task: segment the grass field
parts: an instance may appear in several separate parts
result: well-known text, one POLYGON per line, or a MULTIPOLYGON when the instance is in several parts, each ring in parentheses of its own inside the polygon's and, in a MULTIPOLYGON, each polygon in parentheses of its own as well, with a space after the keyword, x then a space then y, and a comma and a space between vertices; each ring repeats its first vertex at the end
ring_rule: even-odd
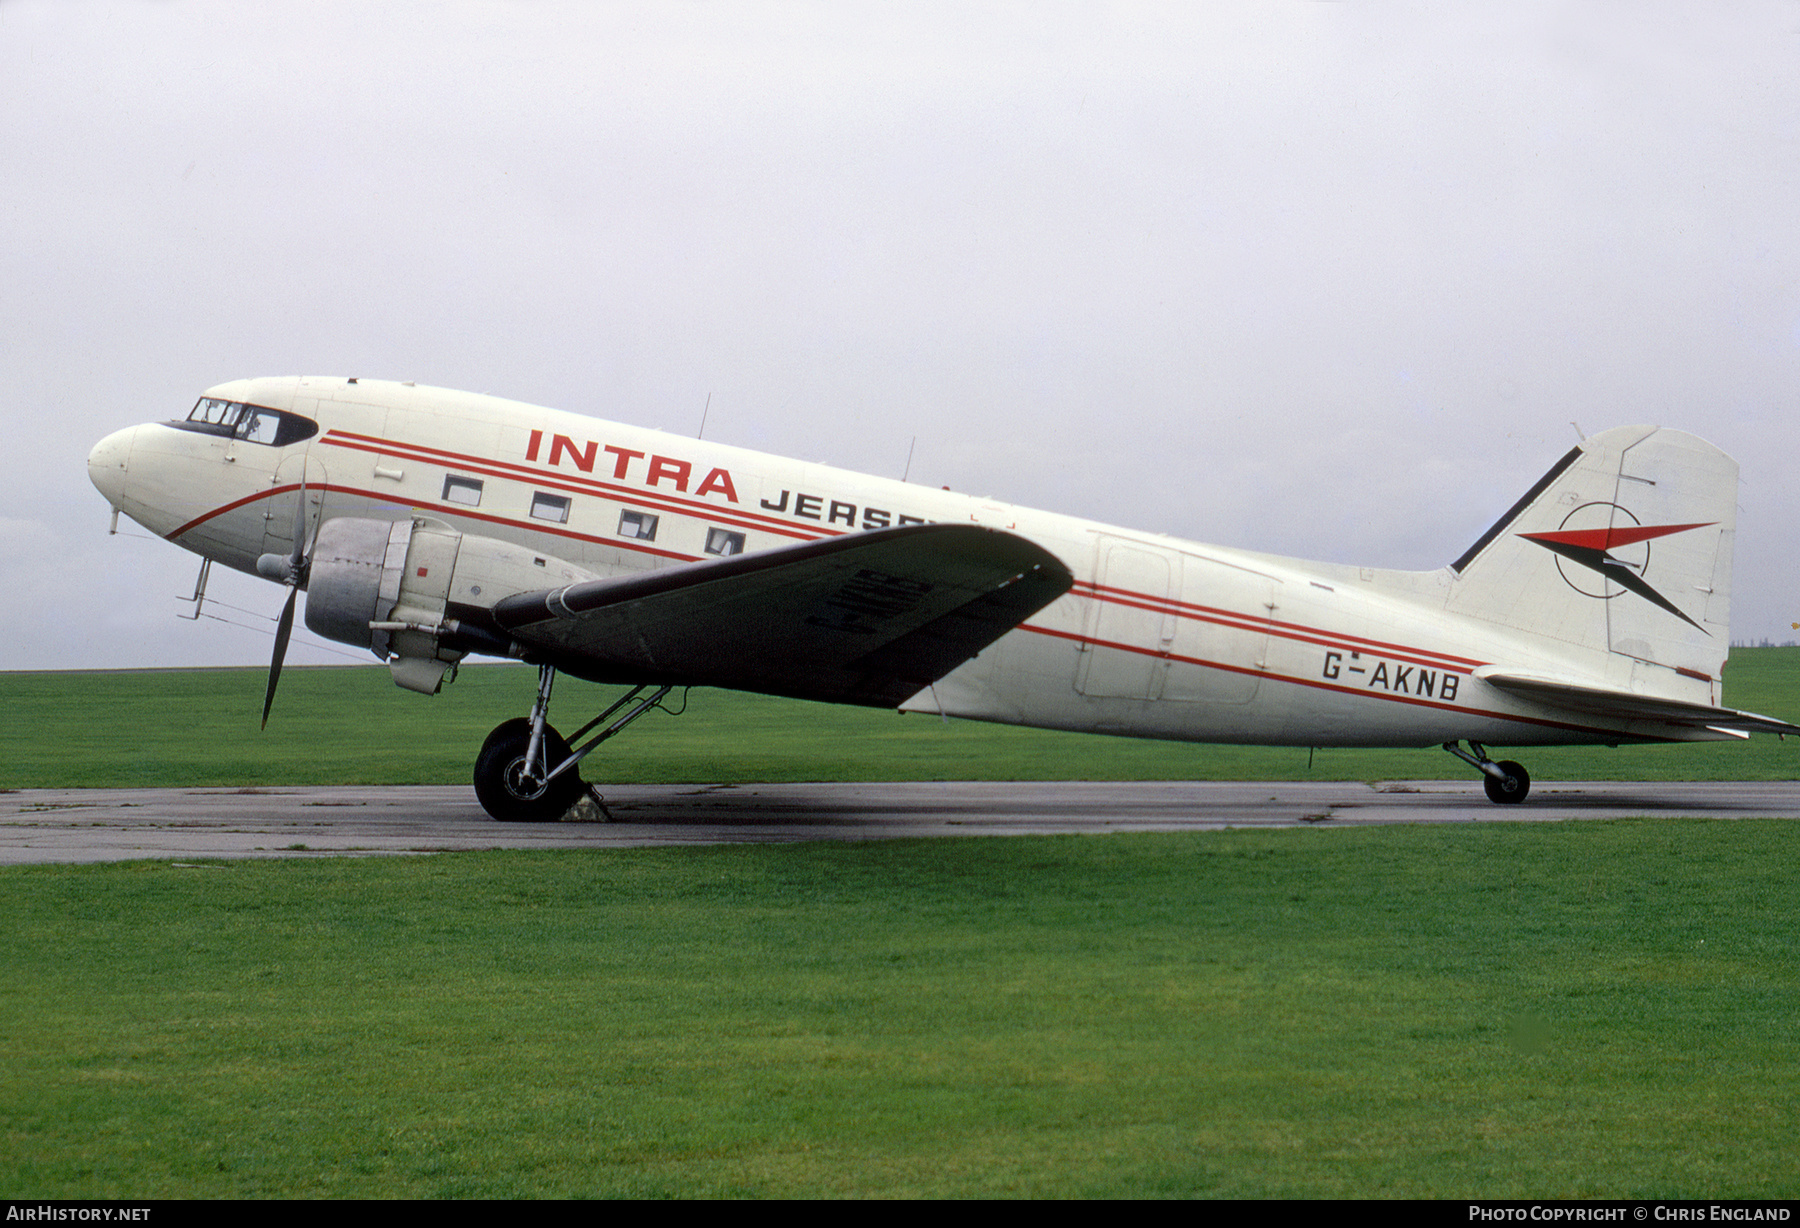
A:
POLYGON ((1632 821, 735 847, 393 859, 12 868, 0 873, 7 901, 0 953, 0 1183, 11 1197, 510 1196, 1051 1196, 1796 1197, 1793 1139, 1800 1134, 1796 826, 1783 822, 1632 821))
MULTIPOLYGON (((784 1196, 1800 1197, 1800 971, 1794 823, 1642 820, 446 855, 423 857, 0 868, 0 1186, 13 1198, 784 1196)), ((528 702, 529 673, 478 668, 432 702, 395 691, 381 670, 291 670, 269 734, 257 734, 258 672, 0 675, 7 785, 462 780, 484 730, 528 702)), ((611 746, 610 779, 689 780, 1306 776, 1305 753, 1084 738, 699 692, 682 718, 651 717, 611 746)), ((1537 777, 1792 778, 1796 745, 1748 743, 1526 753, 1537 777)), ((1800 650, 1735 652, 1728 702, 1793 719, 1800 650)), ((1372 778, 1458 774, 1442 752, 1321 752, 1314 776, 1372 778)))
MULTIPOLYGON (((383 667, 288 669, 268 731, 257 729, 265 679, 262 670, 151 671, 120 673, 0 673, 0 788, 102 786, 467 782, 480 741, 500 720, 529 711, 534 675, 521 667, 470 667, 439 696, 428 698, 396 689, 383 667)), ((1323 749, 1309 758, 1308 750, 1166 743, 1015 728, 695 689, 679 719, 653 712, 583 764, 590 780, 640 783, 932 779, 1425 779, 1474 777, 1473 771, 1437 749, 1385 751, 1323 749)), ((1504 756, 1523 760, 1535 779, 1792 779, 1800 775, 1800 746, 1761 736, 1748 742, 1609 748, 1533 748, 1504 756)), ((1732 654, 1726 692, 1728 704, 1800 721, 1800 649, 1739 649, 1732 654)), ((618 692, 562 679, 553 714, 570 731, 618 692)))

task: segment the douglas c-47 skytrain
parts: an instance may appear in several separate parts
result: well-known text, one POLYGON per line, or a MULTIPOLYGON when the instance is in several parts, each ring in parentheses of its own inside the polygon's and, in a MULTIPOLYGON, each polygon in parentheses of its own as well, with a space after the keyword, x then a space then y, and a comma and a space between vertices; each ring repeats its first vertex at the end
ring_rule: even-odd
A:
POLYGON ((1518 762, 1491 760, 1485 746, 1723 740, 1800 727, 1722 706, 1738 467, 1716 447, 1683 432, 1647 426, 1610 429, 1574 447, 1470 549, 1444 569, 1415 573, 1307 562, 1203 545, 479 395, 352 378, 265 378, 212 387, 184 418, 120 430, 92 449, 89 477, 116 509, 188 551, 287 586, 263 711, 266 724, 301 589, 307 626, 322 636, 372 650, 402 687, 432 695, 468 653, 521 659, 540 668, 532 712, 495 728, 474 763, 475 792, 497 820, 555 820, 583 793, 579 761, 677 686, 706 686, 1051 728, 1189 741, 1325 747, 1442 747, 1481 771, 1493 801, 1524 800, 1530 777, 1518 762), (629 688, 623 698, 566 739, 546 721, 556 672, 629 688))

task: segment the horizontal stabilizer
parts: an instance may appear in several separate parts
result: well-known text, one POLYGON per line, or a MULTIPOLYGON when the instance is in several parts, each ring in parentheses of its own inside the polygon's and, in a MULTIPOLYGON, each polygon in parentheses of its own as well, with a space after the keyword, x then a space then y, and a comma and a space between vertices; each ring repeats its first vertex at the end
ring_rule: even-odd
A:
POLYGON ((1016 535, 971 525, 926 524, 861 533, 503 598, 492 611, 495 622, 561 669, 594 681, 708 686, 869 706, 896 706, 972 657, 1070 588, 1073 576, 1054 555, 1016 535))
POLYGON ((1590 685, 1545 674, 1513 671, 1488 666, 1477 669, 1474 677, 1510 693, 1548 707, 1612 721, 1653 722, 1744 736, 1754 732, 1800 735, 1800 726, 1752 713, 1590 685))

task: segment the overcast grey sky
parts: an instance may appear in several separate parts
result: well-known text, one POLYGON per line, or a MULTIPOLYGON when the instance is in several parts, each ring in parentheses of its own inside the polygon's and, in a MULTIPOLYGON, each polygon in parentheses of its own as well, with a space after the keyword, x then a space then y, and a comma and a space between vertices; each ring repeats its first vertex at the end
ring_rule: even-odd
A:
MULTIPOLYGON (((898 477, 914 435, 913 479, 1198 540, 1336 561, 1425 569, 1453 559, 1585 431, 1649 421, 1707 436, 1742 463, 1733 638, 1789 638, 1800 608, 1788 532, 1800 519, 1800 7, 1795 4, 965 4, 241 3, 0 0, 0 415, 10 472, 0 489, 0 669, 263 663, 281 590, 247 577, 215 577, 214 592, 260 630, 176 619, 198 560, 165 542, 106 534, 108 507, 86 480, 85 452, 116 427, 184 414, 202 388, 238 376, 310 373, 415 379, 691 433, 710 394, 709 438, 898 477)), ((293 662, 339 660, 296 639, 293 662)))

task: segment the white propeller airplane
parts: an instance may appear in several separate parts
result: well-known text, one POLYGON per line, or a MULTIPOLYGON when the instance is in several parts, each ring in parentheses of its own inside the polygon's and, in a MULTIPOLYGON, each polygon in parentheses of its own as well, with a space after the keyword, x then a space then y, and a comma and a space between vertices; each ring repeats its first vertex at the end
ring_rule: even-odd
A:
POLYGON ((1721 706, 1738 467, 1726 454, 1692 435, 1651 426, 1623 427, 1584 439, 1455 563, 1418 573, 1299 561, 1193 543, 475 394, 351 378, 268 378, 212 387, 184 419, 127 428, 102 439, 89 456, 90 479, 119 512, 210 560, 287 586, 264 704, 266 726, 301 589, 307 625, 319 635, 372 650, 402 687, 432 695, 467 653, 522 659, 540 668, 531 715, 496 727, 475 760, 475 792, 496 820, 556 820, 582 795, 579 761, 678 686, 707 686, 1042 727, 1191 741, 1322 747, 1442 747, 1480 770, 1494 802, 1523 801, 1531 781, 1520 763, 1490 759, 1485 746, 1721 740, 1800 727, 1721 706), (630 690, 567 740, 546 720, 557 671, 630 690))

